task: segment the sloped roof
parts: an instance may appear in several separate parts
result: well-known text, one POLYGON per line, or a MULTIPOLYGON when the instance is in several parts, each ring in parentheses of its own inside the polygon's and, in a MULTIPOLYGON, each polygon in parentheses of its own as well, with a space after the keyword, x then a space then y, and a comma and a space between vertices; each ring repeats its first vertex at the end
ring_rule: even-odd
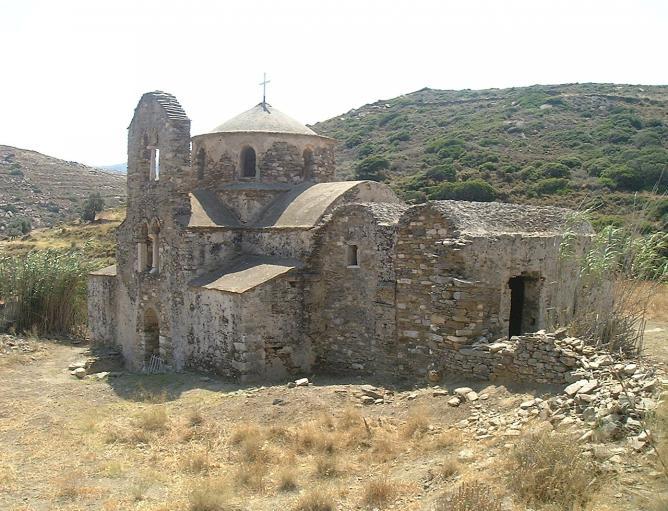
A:
POLYGON ((290 134, 313 135, 317 135, 314 131, 268 104, 259 104, 248 110, 225 122, 209 132, 210 133, 251 132, 260 132, 290 134))
POLYGON ((237 217, 227 208, 223 202, 219 200, 215 193, 207 190, 197 189, 189 194, 191 209, 191 213, 188 222, 188 227, 198 227, 203 228, 223 226, 226 227, 238 227, 241 225, 237 217))
POLYGON ((185 120, 189 120, 184 110, 176 98, 172 94, 162 91, 157 90, 151 92, 145 93, 140 100, 140 103, 147 96, 154 98, 161 106, 165 111, 169 119, 182 121, 185 120))
POLYGON ((224 292, 239 294, 246 292, 289 272, 294 269, 303 266, 299 260, 260 256, 245 256, 244 258, 236 261, 228 266, 203 276, 197 278, 190 282, 191 286, 224 292))
POLYGON ((89 273, 90 276, 116 276, 117 274, 117 267, 116 265, 113 265, 106 267, 89 273))
POLYGON ((432 201, 424 205, 418 206, 414 208, 431 207, 440 212, 447 219, 451 229, 464 233, 476 234, 497 233, 558 234, 571 229, 574 233, 588 234, 594 231, 587 222, 574 220, 573 211, 568 209, 546 206, 538 206, 491 202, 445 201, 432 201))

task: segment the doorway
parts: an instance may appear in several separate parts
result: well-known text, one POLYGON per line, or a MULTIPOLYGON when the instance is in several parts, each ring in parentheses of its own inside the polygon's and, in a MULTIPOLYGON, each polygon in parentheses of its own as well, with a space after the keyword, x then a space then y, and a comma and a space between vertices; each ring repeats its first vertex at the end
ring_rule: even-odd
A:
POLYGON ((525 297, 525 281, 524 277, 517 276, 510 279, 508 283, 511 293, 511 300, 509 320, 509 337, 523 334, 522 325, 525 297))
POLYGON ((147 309, 144 318, 144 332, 145 362, 150 362, 153 356, 160 357, 160 333, 158 316, 154 309, 147 309))

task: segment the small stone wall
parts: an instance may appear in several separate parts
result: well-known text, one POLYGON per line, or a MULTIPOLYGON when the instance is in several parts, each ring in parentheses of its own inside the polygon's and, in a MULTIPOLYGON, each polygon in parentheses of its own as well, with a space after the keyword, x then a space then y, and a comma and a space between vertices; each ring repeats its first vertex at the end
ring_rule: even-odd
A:
POLYGON ((560 330, 555 333, 538 332, 519 336, 514 336, 508 340, 493 342, 479 342, 457 350, 452 350, 444 362, 443 370, 453 370, 485 379, 492 379, 506 377, 515 381, 528 381, 542 383, 567 383, 570 379, 570 371, 581 365, 581 359, 594 354, 595 350, 579 339, 565 336, 565 330, 560 330))

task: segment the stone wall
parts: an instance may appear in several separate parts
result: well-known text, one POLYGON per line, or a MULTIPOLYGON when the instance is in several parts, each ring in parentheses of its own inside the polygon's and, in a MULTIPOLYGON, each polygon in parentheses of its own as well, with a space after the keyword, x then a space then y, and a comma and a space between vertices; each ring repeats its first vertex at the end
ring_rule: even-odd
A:
POLYGON ((116 338, 116 314, 117 310, 116 293, 116 276, 115 271, 101 274, 97 273, 90 275, 88 281, 87 301, 88 317, 96 319, 90 322, 90 331, 93 339, 102 344, 109 345, 115 344, 116 338))
MULTIPOLYGON (((553 234, 489 233, 485 235, 456 232, 455 226, 436 209, 429 206, 419 206, 407 212, 399 223, 396 248, 397 272, 397 314, 398 364, 399 371, 422 376, 430 370, 458 370, 479 375, 488 370, 477 366, 477 356, 465 347, 476 341, 508 336, 511 295, 508 285, 510 277, 520 276, 527 279, 523 329, 531 332, 567 320, 572 310, 577 268, 559 257, 560 236, 553 234), (463 347, 466 359, 459 360, 463 347)), ((575 240, 579 251, 590 241, 588 235, 583 234, 575 240)))
POLYGON ((385 205, 352 205, 340 207, 316 240, 316 248, 310 262, 314 277, 306 283, 306 309, 308 335, 314 344, 318 366, 327 371, 367 373, 392 373, 394 368, 395 336, 395 300, 394 252, 395 232, 393 224, 405 206, 385 205), (347 255, 351 245, 357 248, 357 265, 351 265, 347 255))

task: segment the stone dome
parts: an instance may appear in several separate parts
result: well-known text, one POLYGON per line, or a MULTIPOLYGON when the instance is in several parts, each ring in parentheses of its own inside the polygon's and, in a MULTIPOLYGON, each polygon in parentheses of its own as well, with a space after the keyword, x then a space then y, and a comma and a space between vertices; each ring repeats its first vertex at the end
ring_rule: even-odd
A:
POLYGON ((318 136, 315 132, 287 115, 276 109, 267 103, 260 103, 252 108, 225 122, 209 132, 210 133, 256 132, 307 135, 318 136))

